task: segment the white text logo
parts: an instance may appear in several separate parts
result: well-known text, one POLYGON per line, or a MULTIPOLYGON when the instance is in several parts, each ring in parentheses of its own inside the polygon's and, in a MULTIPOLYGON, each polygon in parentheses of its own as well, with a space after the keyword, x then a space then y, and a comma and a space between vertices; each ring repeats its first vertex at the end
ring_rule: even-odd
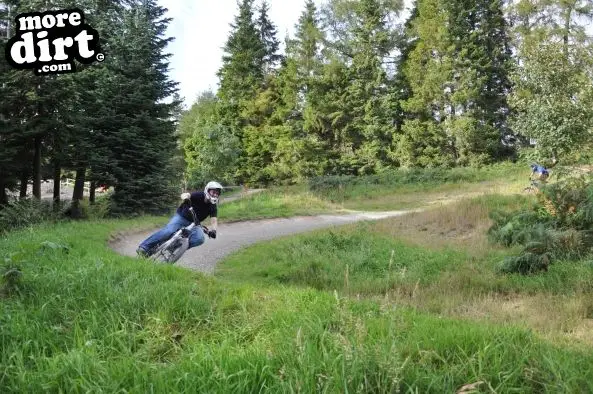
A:
POLYGON ((104 57, 99 48, 99 37, 97 31, 84 22, 84 13, 79 9, 26 13, 20 14, 15 18, 17 30, 15 36, 8 41, 6 48, 6 56, 10 65, 18 69, 33 69, 36 75, 66 73, 75 71, 74 59, 84 64, 89 64, 95 61, 103 61, 104 57))

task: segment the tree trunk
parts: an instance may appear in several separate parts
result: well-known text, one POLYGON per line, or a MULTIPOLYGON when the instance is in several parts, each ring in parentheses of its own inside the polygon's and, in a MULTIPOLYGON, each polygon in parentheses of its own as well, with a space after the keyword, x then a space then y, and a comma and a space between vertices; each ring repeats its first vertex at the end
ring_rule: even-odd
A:
POLYGON ((20 199, 26 198, 27 194, 28 184, 29 178, 31 174, 31 165, 30 158, 31 160, 30 151, 30 142, 28 138, 23 141, 23 145, 20 157, 23 166, 20 177, 20 184, 19 195, 20 199))
POLYGON ((53 190, 53 207, 56 212, 59 208, 60 200, 60 187, 61 167, 59 161, 60 160, 54 160, 53 177, 54 181, 53 190))
POLYGON ((93 205, 95 202, 95 193, 96 183, 95 181, 91 181, 90 183, 89 198, 89 204, 93 205))
POLYGON ((42 138, 40 134, 35 137, 34 157, 33 178, 33 194, 35 198, 40 199, 41 197, 41 146, 42 138))
POLYGON ((5 184, 4 180, 0 178, 0 206, 6 205, 8 202, 8 196, 6 192, 5 184))
POLYGON ((77 170, 72 199, 70 210, 70 216, 76 219, 82 217, 82 212, 80 206, 80 202, 83 198, 84 192, 84 187, 86 167, 79 167, 77 170))
POLYGON ((22 199, 26 198, 27 194, 28 183, 29 177, 29 169, 27 168, 23 168, 20 179, 20 188, 19 197, 22 199))
POLYGON ((564 23, 563 41, 564 47, 563 45, 564 53, 564 54, 567 60, 568 60, 568 46, 570 27, 570 23, 572 11, 572 8, 569 8, 566 12, 564 23))
POLYGON ((82 200, 84 195, 84 188, 85 176, 86 168, 84 167, 80 167, 78 168, 77 169, 76 176, 73 193, 72 200, 82 200))

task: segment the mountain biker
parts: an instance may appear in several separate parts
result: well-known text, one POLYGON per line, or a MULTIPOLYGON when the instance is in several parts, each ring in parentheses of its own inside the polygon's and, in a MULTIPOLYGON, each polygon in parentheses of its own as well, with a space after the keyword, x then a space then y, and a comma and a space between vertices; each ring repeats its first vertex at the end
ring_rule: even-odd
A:
MULTIPOLYGON (((217 220, 217 203, 222 190, 221 184, 214 181, 207 183, 203 191, 196 191, 192 193, 183 192, 180 197, 183 202, 177 209, 174 215, 166 226, 153 234, 142 242, 136 251, 139 256, 146 257, 150 255, 150 251, 159 243, 165 241, 172 235, 181 228, 187 226, 193 222, 193 218, 189 209, 188 201, 193 208, 197 218, 201 222, 209 216, 211 219, 211 228, 207 235, 212 238, 216 238, 217 220)), ((189 248, 200 246, 205 241, 204 232, 200 226, 193 227, 193 229, 189 238, 189 248)))
POLYGON ((531 182, 533 180, 533 176, 536 175, 535 179, 540 181, 543 183, 545 183, 549 177, 550 174, 548 169, 554 167, 558 162, 556 158, 553 158, 552 164, 547 167, 534 163, 531 166, 532 171, 529 178, 531 182))

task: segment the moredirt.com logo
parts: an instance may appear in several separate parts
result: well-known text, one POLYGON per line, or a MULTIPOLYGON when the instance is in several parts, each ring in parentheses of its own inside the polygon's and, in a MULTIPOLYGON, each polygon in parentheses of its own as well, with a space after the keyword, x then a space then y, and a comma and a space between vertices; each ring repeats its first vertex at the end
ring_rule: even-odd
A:
POLYGON ((6 48, 6 56, 9 64, 18 69, 33 69, 36 75, 58 74, 76 71, 74 59, 84 64, 89 64, 95 61, 104 61, 104 54, 100 53, 98 32, 84 22, 84 12, 79 9, 69 9, 66 10, 23 13, 16 16, 16 34, 8 42, 6 48))

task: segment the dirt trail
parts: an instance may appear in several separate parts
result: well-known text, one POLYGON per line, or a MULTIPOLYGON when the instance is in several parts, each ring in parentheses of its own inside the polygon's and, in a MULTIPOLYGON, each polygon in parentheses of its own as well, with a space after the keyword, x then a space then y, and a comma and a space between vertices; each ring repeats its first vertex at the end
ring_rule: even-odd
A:
MULTIPOLYGON (((287 218, 278 218, 225 223, 219 223, 216 239, 206 238, 206 242, 199 247, 188 250, 175 265, 207 273, 213 273, 217 262, 226 256, 251 244, 293 234, 301 233, 322 228, 327 228, 357 222, 363 220, 375 220, 399 216, 414 212, 420 212, 434 204, 445 205, 459 200, 464 195, 457 198, 440 199, 428 204, 423 208, 403 210, 378 212, 363 212, 355 211, 343 214, 329 214, 313 216, 302 216, 287 218)), ((110 247, 120 254, 135 257, 137 246, 158 228, 148 231, 128 233, 110 242, 110 247)), ((226 200, 228 201, 241 197, 237 196, 226 200)))
MULTIPOLYGON (((371 220, 403 215, 413 210, 404 211, 376 212, 360 212, 342 215, 326 215, 256 220, 228 223, 219 223, 216 240, 207 238, 205 243, 196 248, 189 249, 181 258, 176 265, 208 273, 213 271, 217 262, 225 256, 253 243, 292 234, 305 232, 316 229, 351 223, 362 220, 371 220)), ((155 231, 151 230, 146 232, 131 234, 112 242, 110 246, 118 253, 129 256, 136 256, 135 250, 141 242, 155 231)))

